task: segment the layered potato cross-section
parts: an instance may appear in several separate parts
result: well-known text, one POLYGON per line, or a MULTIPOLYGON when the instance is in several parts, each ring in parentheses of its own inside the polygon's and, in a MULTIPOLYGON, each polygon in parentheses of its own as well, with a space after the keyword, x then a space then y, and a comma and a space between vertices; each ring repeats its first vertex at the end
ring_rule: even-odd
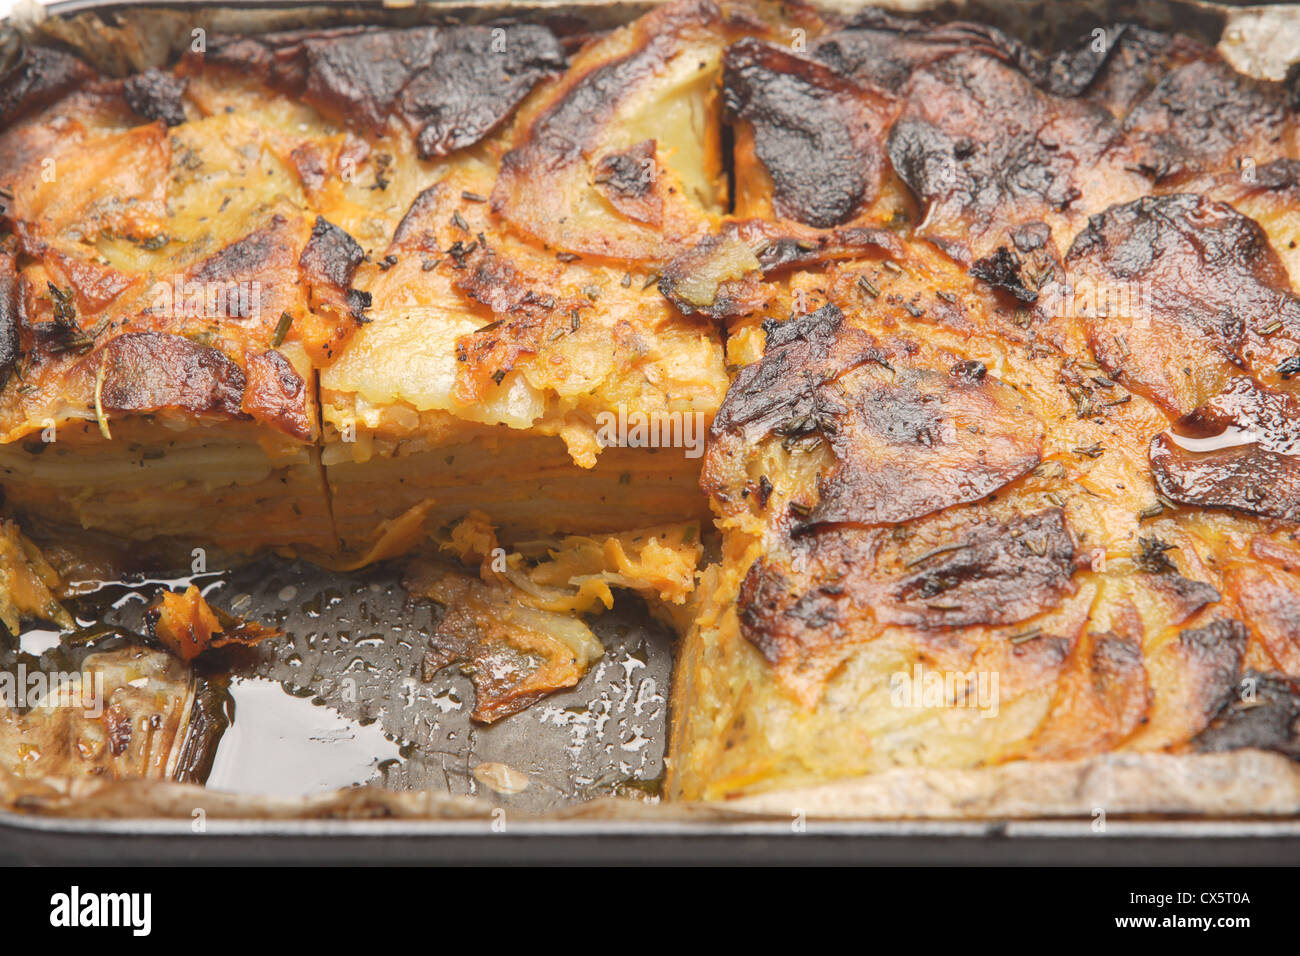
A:
POLYGON ((377 513, 390 518, 427 501, 432 521, 446 521, 485 500, 504 540, 554 533, 608 531, 706 515, 697 491, 704 432, 726 389, 721 329, 708 319, 682 317, 656 288, 660 268, 715 225, 726 207, 718 84, 723 49, 740 28, 712 3, 672 4, 581 49, 561 79, 538 90, 515 115, 511 131, 456 160, 413 200, 387 245, 375 251, 356 279, 372 298, 369 320, 345 354, 321 375, 326 461, 340 536, 348 547, 367 540, 377 513))
POLYGON ((268 153, 265 134, 230 114, 198 119, 169 133, 163 122, 142 123, 118 88, 86 88, 7 129, 0 144, 6 178, 5 215, 13 227, 0 254, 0 314, 5 332, 1 462, 8 501, 29 515, 130 538, 172 536, 238 550, 294 544, 329 549, 334 539, 324 502, 316 441, 319 431, 312 361, 303 343, 277 334, 284 318, 308 314, 308 290, 300 278, 299 257, 309 239, 312 224, 286 196, 292 183, 268 153))
POLYGON ((697 489, 704 432, 727 387, 721 331, 713 321, 681 317, 655 287, 660 267, 717 222, 728 201, 717 81, 725 44, 763 21, 698 2, 673 6, 586 45, 569 62, 560 40, 540 25, 356 28, 214 38, 174 67, 110 81, 68 55, 29 51, 10 77, 2 139, 7 237, 0 263, 9 376, 3 394, 5 488, 11 504, 37 517, 143 540, 163 536, 245 551, 267 546, 358 559, 389 553, 478 507, 490 510, 506 542, 556 532, 609 532, 708 514, 697 489))

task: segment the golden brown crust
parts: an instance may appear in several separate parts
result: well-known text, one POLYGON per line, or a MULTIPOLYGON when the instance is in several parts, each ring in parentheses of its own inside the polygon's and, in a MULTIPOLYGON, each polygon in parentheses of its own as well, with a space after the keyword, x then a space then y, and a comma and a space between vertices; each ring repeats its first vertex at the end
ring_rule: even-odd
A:
MULTIPOLYGON (((625 218, 620 226, 602 212, 583 213, 588 189, 607 195, 607 177, 592 173, 618 161, 632 143, 608 149, 609 128, 628 119, 621 113, 646 107, 645 101, 677 86, 699 84, 706 99, 714 96, 708 88, 729 36, 730 22, 713 0, 691 0, 666 5, 605 39, 579 57, 564 79, 529 109, 519 142, 503 159, 492 197, 492 210, 513 228, 561 251, 628 261, 661 261, 706 229, 712 197, 693 195, 693 183, 683 182, 668 162, 645 163, 640 170, 650 184, 647 190, 659 212, 654 227, 625 218)), ((717 143, 703 143, 706 154, 717 148, 717 143)), ((707 178, 721 171, 717 168, 703 170, 707 178)), ((716 164, 718 158, 706 155, 705 163, 716 164)))

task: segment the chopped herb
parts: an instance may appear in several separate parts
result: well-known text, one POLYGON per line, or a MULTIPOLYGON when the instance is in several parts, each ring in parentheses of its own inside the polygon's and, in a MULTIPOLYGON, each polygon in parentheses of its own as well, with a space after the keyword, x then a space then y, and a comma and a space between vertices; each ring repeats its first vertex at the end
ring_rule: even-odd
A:
POLYGON ((1139 549, 1133 559, 1140 570, 1154 574, 1161 574, 1176 570, 1166 553, 1177 548, 1176 547, 1156 537, 1144 537, 1139 537, 1139 549))
POLYGON ((1074 386, 1067 385, 1066 388, 1067 393, 1075 407, 1077 418, 1085 418, 1091 416, 1093 409, 1091 397, 1083 390, 1074 386))
POLYGON ((283 311, 278 322, 273 336, 271 342, 272 348, 278 348, 284 341, 291 326, 293 319, 292 315, 287 311, 283 311))
POLYGON ((1099 458, 1104 451, 1104 447, 1099 443, 1093 443, 1092 445, 1079 447, 1071 449, 1072 453, 1082 457, 1087 457, 1093 459, 1099 458))
POLYGON ((54 316, 56 324, 66 329, 71 328, 80 331, 77 321, 77 315, 72 288, 62 289, 56 286, 51 282, 47 282, 47 287, 54 304, 54 316))
POLYGON ((460 197, 467 202, 482 203, 487 201, 487 197, 477 193, 467 190, 463 190, 460 197))
POLYGON ((464 269, 466 266, 466 261, 471 254, 478 248, 478 242, 472 242, 467 245, 459 240, 445 251, 454 259, 456 269, 464 269))
POLYGON ((57 353, 71 351, 77 354, 84 354, 92 349, 98 335, 108 324, 107 320, 101 321, 95 328, 88 332, 80 328, 72 288, 60 289, 51 282, 47 282, 47 287, 54 305, 53 341, 49 346, 50 352, 57 353))
POLYGON ((454 226, 467 233, 469 232, 469 226, 458 210, 453 212, 451 220, 454 226))
POLYGON ((391 181, 386 175, 386 171, 393 161, 392 155, 387 153, 380 153, 376 155, 375 161, 376 171, 374 184, 369 188, 373 189, 386 190, 391 181))
POLYGON ((1042 636, 1042 629, 1039 627, 1034 627, 1023 632, 1008 636, 1008 641, 1013 645, 1018 645, 1029 642, 1042 636))
POLYGON ((879 297, 880 293, 879 289, 874 285, 866 275, 860 275, 857 280, 857 284, 860 290, 873 298, 879 297))
POLYGON ((104 412, 102 402, 102 392, 106 374, 106 364, 102 356, 97 370, 94 397, 94 409, 100 433, 105 440, 112 441, 112 436, 107 417, 104 412))

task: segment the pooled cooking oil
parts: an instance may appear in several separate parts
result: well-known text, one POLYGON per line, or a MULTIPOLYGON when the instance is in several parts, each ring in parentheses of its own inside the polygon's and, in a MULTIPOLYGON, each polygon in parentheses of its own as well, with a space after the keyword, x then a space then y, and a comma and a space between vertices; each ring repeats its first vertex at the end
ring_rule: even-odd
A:
POLYGON ((317 794, 357 785, 473 796, 489 792, 472 771, 482 764, 505 764, 528 776, 530 786, 517 793, 490 792, 494 804, 541 812, 629 786, 647 787, 661 775, 671 638, 630 600, 591 621, 607 652, 578 686, 555 694, 526 711, 488 726, 473 724, 474 685, 454 666, 426 675, 423 662, 440 611, 430 602, 407 595, 398 563, 341 575, 306 563, 268 557, 227 569, 76 582, 79 596, 66 602, 79 627, 69 634, 34 628, 0 653, 0 668, 22 657, 29 668, 75 669, 85 654, 148 640, 145 613, 162 589, 181 590, 193 582, 213 606, 284 631, 284 636, 250 648, 224 648, 199 657, 193 668, 203 687, 206 737, 189 779, 228 793, 285 796, 317 794))
POLYGON ((307 795, 375 781, 382 775, 381 763, 399 758, 399 745, 387 737, 377 723, 364 724, 347 718, 311 698, 292 695, 276 682, 260 678, 236 677, 230 680, 230 725, 220 739, 207 782, 207 788, 226 792, 286 796, 307 795))

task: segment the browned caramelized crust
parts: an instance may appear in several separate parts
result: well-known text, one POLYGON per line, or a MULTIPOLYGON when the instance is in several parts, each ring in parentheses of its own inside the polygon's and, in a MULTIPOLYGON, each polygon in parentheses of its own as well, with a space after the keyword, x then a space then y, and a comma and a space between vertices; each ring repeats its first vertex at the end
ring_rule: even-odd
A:
POLYGON ((0 78, 0 124, 7 126, 19 119, 25 114, 48 104, 91 79, 94 72, 78 59, 66 53, 42 47, 24 47, 16 60, 0 78))
POLYGON ((978 500, 1026 473, 1040 462, 1043 426, 1025 412, 1013 393, 979 368, 958 365, 948 371, 906 367, 906 356, 886 354, 865 332, 845 327, 842 312, 834 305, 769 328, 763 361, 741 370, 714 422, 714 440, 724 448, 741 447, 757 457, 770 437, 787 444, 824 442, 835 462, 818 477, 816 506, 804 504, 804 527, 846 523, 870 525, 908 521, 962 502, 978 500))
POLYGON ((1176 179, 1187 174, 1239 166, 1246 157, 1259 166, 1289 152, 1294 145, 1295 121, 1287 92, 1280 84, 1244 77, 1218 58, 1205 57, 1171 69, 1147 95, 1131 107, 1124 119, 1125 130, 1136 149, 1139 167, 1158 182, 1176 179))
POLYGON ((1187 413, 1223 388, 1230 378, 1244 370, 1269 377, 1286 357, 1300 351, 1300 300, 1292 290, 1290 278, 1260 225, 1227 205, 1194 195, 1168 195, 1143 199, 1101 212, 1075 239, 1066 258, 1066 269, 1079 312, 1088 330, 1089 344, 1105 371, 1174 414, 1187 413))
POLYGON ((690 0, 658 8, 598 46, 577 57, 565 78, 524 112, 520 142, 504 157, 492 196, 492 210, 514 229, 560 251, 634 261, 661 260, 707 228, 709 214, 721 200, 720 130, 715 126, 700 128, 699 117, 714 111, 714 79, 726 42, 736 36, 734 25, 712 0, 690 0), (647 154, 646 138, 630 131, 653 130, 654 156, 641 159, 638 171, 648 185, 641 191, 641 207, 651 202, 657 211, 651 222, 612 214, 625 202, 609 180, 610 165, 627 161, 626 149, 637 145, 647 154), (681 90, 681 103, 672 107, 679 115, 653 112, 665 96, 681 90), (610 137, 634 140, 609 151, 610 137))
POLYGON ((163 122, 168 127, 182 125, 186 120, 183 99, 185 84, 184 79, 154 68, 145 71, 127 78, 123 84, 123 94, 127 104, 135 113, 147 120, 163 122))
POLYGON ((112 339, 99 354, 99 362, 103 370, 102 381, 98 388, 100 404, 107 411, 150 413, 175 407, 196 415, 212 414, 239 417, 246 379, 241 369, 219 350, 194 343, 184 337, 166 333, 142 332, 125 334, 112 339))
POLYGON ((7 374, 18 357, 20 315, 19 288, 14 255, 0 252, 0 370, 7 374))
POLYGON ((728 354, 742 364, 715 421, 704 474, 725 549, 679 663, 670 790, 675 796, 715 798, 911 764, 970 768, 1010 759, 1074 759, 1117 750, 1202 750, 1242 743, 1254 687, 1268 712, 1250 724, 1252 744, 1292 754, 1299 731, 1288 697, 1298 635, 1287 622, 1295 576, 1291 380, 1300 370, 1292 312, 1299 223, 1292 214, 1295 115, 1283 85, 1238 76, 1207 46, 1132 26, 1106 26, 1107 44, 1043 56, 983 26, 919 24, 872 12, 814 38, 798 54, 750 40, 727 53, 738 118, 736 197, 771 197, 743 208, 790 228, 816 203, 788 204, 797 183, 755 145, 790 140, 780 159, 817 150, 830 214, 794 240, 803 253, 782 270, 763 267, 771 248, 736 249, 744 222, 728 225, 669 266, 662 289, 681 308, 729 321, 728 354), (876 142, 888 149, 880 196, 903 185, 907 201, 838 202, 865 167, 833 159, 852 104, 877 103, 881 125, 856 158, 869 165, 876 142), (846 217, 892 231, 902 245, 820 257, 817 239, 846 217))
POLYGON ((1297 742, 1296 726, 1300 718, 1300 688, 1294 678, 1248 671, 1243 679, 1254 690, 1251 699, 1244 701, 1238 697, 1216 714, 1213 723, 1195 738, 1196 748, 1201 751, 1223 751, 1248 747, 1276 751, 1295 758, 1300 752, 1297 742))
POLYGON ((1015 517, 1004 523, 991 517, 957 530, 953 541, 910 556, 886 533, 845 528, 793 533, 784 545, 786 553, 773 553, 753 565, 741 585, 737 606, 742 634, 777 668, 779 679, 808 704, 815 702, 832 671, 843 662, 855 643, 868 641, 893 624, 922 630, 1015 624, 1052 608, 1074 591, 1075 545, 1059 508, 1039 513, 1015 517), (860 620, 861 611, 869 608, 875 625, 860 620))
POLYGON ((497 27, 468 25, 419 27, 399 30, 361 27, 325 31, 270 34, 258 37, 214 37, 202 58, 203 63, 235 69, 294 96, 362 133, 381 134, 393 116, 409 127, 421 158, 441 157, 475 144, 499 125, 540 80, 563 69, 566 60, 557 38, 543 26, 507 23, 497 27))
POLYGON ((1068 235, 1071 223, 1107 196, 1091 185, 1105 176, 1111 188, 1139 190, 1126 171, 1122 131, 1109 112, 1080 100, 1054 97, 1037 88, 1027 75, 996 58, 963 53, 918 71, 908 83, 906 103, 889 133, 889 156, 900 177, 927 205, 923 235, 940 243, 958 259, 987 255, 1006 240, 1004 233, 1023 223, 1046 221, 1068 235))
POLYGON ((731 45, 725 53, 723 83, 725 106, 730 116, 747 124, 753 138, 753 150, 772 182, 772 205, 777 216, 824 229, 844 223, 879 196, 886 168, 881 132, 894 111, 891 99, 864 87, 816 61, 795 55, 782 47, 750 38, 731 45))

